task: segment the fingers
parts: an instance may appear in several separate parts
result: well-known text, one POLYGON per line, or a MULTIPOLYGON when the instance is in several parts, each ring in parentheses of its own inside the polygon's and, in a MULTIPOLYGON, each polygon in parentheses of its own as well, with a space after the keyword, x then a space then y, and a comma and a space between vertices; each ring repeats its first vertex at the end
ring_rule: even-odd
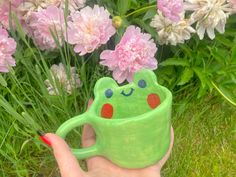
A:
MULTIPOLYGON (((96 137, 95 133, 93 129, 90 125, 85 125, 83 130, 82 137, 82 144, 84 148, 92 146, 96 143, 96 137)), ((94 157, 86 159, 88 170, 91 170, 97 167, 97 165, 98 161, 96 159, 99 157, 94 157)))
POLYGON ((172 125, 171 128, 171 140, 169 148, 165 156, 158 162, 158 167, 159 165, 160 169, 162 168, 168 159, 171 153, 173 147, 174 141, 174 131, 172 125))
POLYGON ((85 174, 80 167, 77 161, 77 160, 70 150, 68 146, 63 139, 54 134, 53 134, 50 133, 45 135, 50 142, 53 149, 54 155, 58 164, 61 174, 62 177, 84 177, 85 175, 85 174))
MULTIPOLYGON (((96 136, 94 131, 92 127, 92 126, 87 124, 86 126, 85 124, 83 129, 82 136, 82 144, 84 148, 89 147, 95 144, 96 140, 96 136)), ((86 159, 88 170, 90 170, 96 166, 96 160, 93 160, 97 158, 98 157, 92 157, 94 158, 90 158, 86 159)), ((90 108, 93 102, 93 99, 90 99, 88 102, 87 111, 90 108)))
MULTIPOLYGON (((97 169, 97 168, 102 169, 106 168, 107 169, 114 165, 111 162, 106 159, 99 156, 95 156, 95 157, 88 158, 86 159, 88 171, 92 172, 93 171, 97 169)), ((96 135, 93 129, 90 125, 85 125, 83 130, 82 137, 82 144, 84 148, 92 146, 96 143, 96 135)))
MULTIPOLYGON (((45 136, 48 141, 53 149, 54 155, 58 164, 61 174, 62 177, 83 177, 86 175, 85 174, 82 169, 81 169, 77 160, 64 140, 58 136, 54 134, 49 133, 45 135, 45 136)), ((87 126, 87 129, 85 126, 85 130, 87 133, 83 134, 87 136, 83 136, 83 141, 86 146, 90 146, 89 145, 94 142, 90 140, 93 139, 95 143, 95 137, 91 127, 87 126)), ((88 110, 93 101, 91 98, 88 102, 88 106, 87 108, 88 110)))
POLYGON ((83 129, 82 138, 82 143, 83 147, 88 147, 94 145, 96 140, 95 133, 93 129, 90 125, 85 125, 83 129))
MULTIPOLYGON (((82 143, 83 147, 88 147, 93 145, 94 143, 95 145, 95 136, 96 136, 94 131, 92 127, 91 126, 87 124, 88 125, 84 125, 82 136, 82 143)), ((89 99, 87 109, 88 110, 91 106, 93 102, 93 99, 89 99)))
MULTIPOLYGON (((94 144, 95 142, 95 133, 93 129, 90 125, 84 125, 82 136, 82 143, 83 147, 88 147, 94 144)), ((93 99, 89 99, 87 107, 87 111, 90 108, 93 102, 93 99)))

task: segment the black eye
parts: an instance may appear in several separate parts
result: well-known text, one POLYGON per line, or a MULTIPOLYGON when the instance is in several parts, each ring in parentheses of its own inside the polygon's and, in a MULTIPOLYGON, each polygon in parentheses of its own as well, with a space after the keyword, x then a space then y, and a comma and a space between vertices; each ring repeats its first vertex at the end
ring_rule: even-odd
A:
POLYGON ((113 94, 113 91, 111 89, 107 89, 105 92, 105 96, 108 98, 111 98, 113 94))
POLYGON ((140 88, 145 88, 146 86, 147 85, 145 80, 139 80, 138 85, 140 88))

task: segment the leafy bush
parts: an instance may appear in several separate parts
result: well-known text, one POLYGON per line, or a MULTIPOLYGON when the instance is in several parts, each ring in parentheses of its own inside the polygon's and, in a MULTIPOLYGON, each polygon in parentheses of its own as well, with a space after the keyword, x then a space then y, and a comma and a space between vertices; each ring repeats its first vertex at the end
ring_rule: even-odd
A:
MULTIPOLYGON (((99 60, 101 52, 105 49, 114 49, 119 42, 128 26, 133 25, 139 26, 143 31, 151 35, 158 47, 158 51, 156 57, 159 63, 158 69, 155 71, 158 77, 158 82, 172 90, 175 96, 180 93, 185 92, 189 92, 195 97, 199 98, 210 94, 219 95, 226 99, 230 104, 236 106, 236 23, 236 16, 232 15, 228 20, 226 31, 224 35, 218 33, 214 41, 207 38, 203 40, 199 40, 198 36, 194 34, 191 39, 182 44, 176 46, 164 45, 158 45, 159 37, 155 29, 150 26, 150 23, 156 13, 156 0, 151 0, 147 1, 141 0, 116 0, 112 1, 108 0, 88 0, 87 4, 92 6, 95 2, 107 9, 113 18, 118 16, 118 28, 116 33, 107 44, 102 46, 98 49, 91 53, 81 56, 75 53, 72 46, 63 41, 63 47, 60 47, 60 43, 56 34, 51 32, 57 45, 57 49, 52 51, 42 51, 36 46, 31 38, 27 36, 16 15, 13 12, 11 20, 15 22, 16 30, 11 25, 10 32, 11 36, 16 40, 18 44, 15 56, 17 66, 11 69, 9 73, 0 75, 0 144, 0 166, 3 171, 0 171, 0 176, 31 176, 37 172, 55 164, 51 160, 52 157, 45 153, 47 150, 40 147, 41 143, 35 135, 37 130, 44 130, 48 132, 55 132, 59 125, 67 119, 86 110, 86 103, 89 98, 93 97, 93 87, 98 79, 105 76, 111 76, 111 72, 106 67, 99 65, 99 60), (53 64, 62 62, 65 67, 67 78, 70 78, 71 66, 75 66, 80 78, 82 84, 80 88, 72 91, 71 96, 65 91, 57 81, 55 84, 59 94, 57 95, 50 95, 44 82, 47 79, 53 82, 53 77, 49 69, 53 64), (123 25, 119 26, 120 17, 123 25)), ((80 131, 76 131, 78 138, 80 140, 80 131)), ((68 16, 68 9, 65 9, 65 16, 68 16)), ((79 144, 76 139, 72 144, 79 144)), ((179 102, 182 100, 173 100, 179 102)))

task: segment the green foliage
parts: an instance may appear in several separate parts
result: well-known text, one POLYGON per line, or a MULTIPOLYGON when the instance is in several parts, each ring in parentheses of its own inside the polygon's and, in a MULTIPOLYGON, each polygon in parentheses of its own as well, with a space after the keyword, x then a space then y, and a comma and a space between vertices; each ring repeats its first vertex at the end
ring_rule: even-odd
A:
POLYGON ((174 107, 173 118, 173 125, 175 132, 175 142, 173 151, 171 156, 162 172, 162 176, 167 177, 216 177, 230 177, 236 176, 236 162, 235 164, 236 156, 236 139, 235 132, 236 118, 235 120, 236 113, 234 108, 226 104, 222 104, 222 100, 211 97, 207 97, 198 100, 194 99, 194 94, 195 88, 189 93, 178 95, 178 100, 181 99, 174 107))
MULTIPOLYGON (((159 68, 157 71, 159 82, 176 91, 181 90, 184 88, 188 88, 188 85, 193 85, 198 88, 197 98, 202 97, 209 93, 214 93, 222 96, 233 105, 236 105, 236 99, 233 93, 236 87, 236 83, 235 79, 236 75, 235 65, 236 45, 236 33, 234 29, 236 24, 235 16, 232 16, 228 21, 225 34, 224 35, 218 34, 215 40, 210 40, 207 38, 201 41, 199 39, 195 34, 192 39, 188 41, 184 44, 180 44, 176 46, 160 46, 157 54, 157 58, 159 61, 159 68)), ((150 33, 158 45, 158 36, 156 31, 149 25, 151 20, 156 13, 156 1, 149 0, 149 2, 143 1, 124 1, 118 0, 111 2, 118 8, 112 8, 115 15, 120 15, 125 23, 119 31, 115 43, 118 43, 126 27, 132 24, 139 26, 144 31, 150 33)), ((103 1, 106 5, 108 2, 103 1)))
POLYGON ((120 16, 127 14, 126 13, 129 9, 131 4, 131 0, 117 0, 117 5, 118 11, 120 16))
MULTIPOLYGON (((195 84, 193 85, 198 88, 198 97, 204 96, 210 92, 218 94, 224 97, 230 104, 236 105, 236 98, 234 93, 236 86, 236 66, 235 68, 236 59, 235 55, 236 51, 236 38, 234 33, 231 33, 231 24, 230 22, 226 28, 227 29, 225 35, 218 34, 215 40, 211 41, 206 39, 200 42, 196 35, 192 40, 191 40, 185 44, 182 44, 175 47, 171 47, 171 52, 174 58, 170 58, 166 57, 159 65, 159 70, 157 70, 161 83, 167 85, 175 90, 182 89, 178 86, 189 85, 195 84), (166 72, 167 68, 172 72, 166 72)), ((236 24, 235 20, 233 24, 236 24)))
MULTIPOLYGON (((201 42, 196 35, 186 43, 175 46, 159 46, 157 33, 149 24, 156 12, 156 0, 96 0, 87 0, 88 5, 96 3, 107 8, 113 17, 118 15, 122 17, 123 23, 111 41, 107 44, 107 48, 113 49, 120 40, 125 30, 128 25, 137 25, 145 32, 150 33, 158 46, 158 51, 156 57, 159 63, 159 67, 156 71, 159 83, 173 90, 175 100, 173 116, 177 147, 163 172, 164 176, 235 176, 235 172, 229 169, 235 165, 235 144, 230 143, 236 141, 232 139, 235 132, 235 109, 226 105, 221 107, 223 100, 216 96, 220 96, 236 107, 236 98, 236 19, 234 15, 230 18, 224 35, 218 34, 215 40, 205 39, 201 42), (205 95, 206 99, 200 98, 205 95)), ((71 46, 65 43, 55 51, 40 51, 25 34, 16 17, 13 13, 13 19, 16 23, 17 32, 11 30, 11 34, 18 42, 17 51, 15 55, 17 65, 9 74, 0 74, 0 176, 59 176, 55 163, 49 149, 45 147, 35 135, 38 128, 47 132, 53 132, 66 120, 85 111, 88 99, 93 96, 93 88, 95 83, 99 78, 112 75, 107 69, 99 65, 99 56, 104 46, 91 54, 81 57, 75 54, 71 46), (76 66, 83 86, 69 95, 61 88, 59 83, 55 83, 60 93, 58 96, 50 96, 44 83, 46 79, 52 80, 49 70, 50 66, 62 62, 66 67, 69 78, 70 66, 76 66)), ((73 135, 79 138, 70 143, 78 145, 81 137, 80 131, 75 131, 73 135)), ((65 17, 69 14, 66 6, 65 17)), ((57 35, 52 33, 57 42, 57 35)))

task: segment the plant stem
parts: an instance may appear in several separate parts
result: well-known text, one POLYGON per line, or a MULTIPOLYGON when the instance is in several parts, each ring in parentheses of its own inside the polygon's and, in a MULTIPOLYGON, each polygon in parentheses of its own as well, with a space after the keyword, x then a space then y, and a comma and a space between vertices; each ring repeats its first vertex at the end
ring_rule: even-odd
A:
POLYGON ((236 103, 225 95, 216 85, 212 80, 211 82, 212 84, 219 93, 230 103, 235 106, 236 106, 236 103))
POLYGON ((126 15, 125 14, 125 18, 126 18, 133 15, 142 11, 156 7, 156 5, 151 5, 149 6, 143 7, 132 12, 126 15))

